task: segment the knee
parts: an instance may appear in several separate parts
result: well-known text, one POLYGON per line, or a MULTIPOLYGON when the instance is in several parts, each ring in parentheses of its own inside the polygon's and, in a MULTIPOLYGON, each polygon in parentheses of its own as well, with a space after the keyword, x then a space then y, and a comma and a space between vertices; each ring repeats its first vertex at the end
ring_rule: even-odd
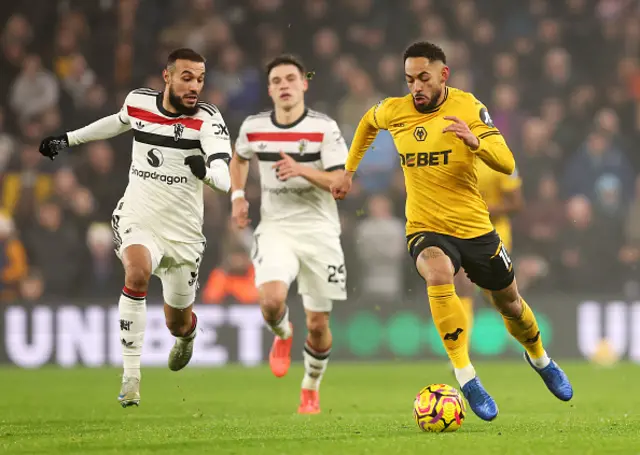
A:
POLYGON ((436 286, 450 284, 454 284, 454 276, 455 270, 450 258, 439 248, 435 247, 428 247, 419 256, 416 265, 420 274, 425 280, 428 286, 436 286))
POLYGON ((285 303, 287 295, 286 289, 280 289, 279 287, 263 286, 260 290, 260 303, 263 314, 270 319, 277 317, 281 312, 285 303))
POLYGON ((453 284, 453 274, 447 271, 435 270, 430 270, 426 275, 425 280, 428 286, 438 286, 442 285, 453 284))
POLYGON ((136 291, 143 292, 147 291, 151 273, 147 267, 135 265, 131 265, 125 268, 125 285, 130 289, 136 291))
POLYGON ((311 337, 321 337, 328 330, 329 326, 329 315, 325 313, 311 312, 307 312, 306 323, 308 332, 311 337))

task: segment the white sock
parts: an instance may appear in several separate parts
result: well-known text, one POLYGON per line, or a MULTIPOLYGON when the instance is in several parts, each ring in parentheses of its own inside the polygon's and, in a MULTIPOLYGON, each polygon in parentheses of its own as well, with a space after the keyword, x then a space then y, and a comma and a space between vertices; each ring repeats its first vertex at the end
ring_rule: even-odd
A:
POLYGON ((476 377, 476 373, 474 368, 471 363, 467 366, 459 369, 457 368, 454 369, 456 378, 461 387, 471 380, 476 377))
POLYGON ((285 305, 285 310, 281 318, 277 322, 272 325, 271 324, 267 324, 271 332, 280 338, 284 340, 288 339, 292 333, 289 321, 289 309, 287 305, 285 305))
POLYGON ((303 352, 305 372, 302 382, 301 388, 309 390, 319 390, 321 380, 329 362, 330 349, 324 352, 315 351, 306 341, 303 352))
POLYGON ((140 378, 140 360, 142 349, 146 324, 146 293, 139 293, 129 290, 125 287, 122 292, 119 302, 120 332, 120 338, 122 349, 124 372, 124 377, 131 377, 140 378))
POLYGON ((551 360, 545 351, 543 355, 541 357, 535 358, 529 356, 532 362, 536 368, 540 369, 544 368, 549 364, 551 360))

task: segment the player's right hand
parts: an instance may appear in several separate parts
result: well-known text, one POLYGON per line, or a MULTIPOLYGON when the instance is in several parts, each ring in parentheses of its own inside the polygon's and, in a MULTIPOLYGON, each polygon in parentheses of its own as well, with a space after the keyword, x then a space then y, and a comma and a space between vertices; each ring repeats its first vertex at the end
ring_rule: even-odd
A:
POLYGON ((69 141, 66 132, 64 135, 56 136, 51 136, 47 137, 42 141, 40 145, 39 150, 42 155, 54 160, 61 150, 69 147, 69 141))
POLYGON ((336 174, 337 175, 330 186, 331 193, 335 200, 343 200, 347 194, 350 190, 352 185, 352 177, 353 173, 344 170, 336 174))
POLYGON ((237 226, 242 229, 247 227, 251 221, 248 216, 249 203, 243 196, 232 201, 232 219, 237 226))

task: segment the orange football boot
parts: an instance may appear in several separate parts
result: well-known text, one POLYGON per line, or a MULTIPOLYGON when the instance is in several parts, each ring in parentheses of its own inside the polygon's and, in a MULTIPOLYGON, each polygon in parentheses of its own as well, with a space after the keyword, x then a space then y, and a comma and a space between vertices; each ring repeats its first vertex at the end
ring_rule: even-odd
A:
POLYGON ((291 363, 291 355, 290 357, 293 339, 293 328, 290 322, 291 335, 288 339, 284 340, 277 336, 275 336, 269 356, 269 361, 272 372, 276 377, 283 377, 287 373, 291 363))
POLYGON ((300 404, 298 410, 298 414, 320 414, 319 392, 315 390, 303 389, 302 388, 300 398, 300 404))

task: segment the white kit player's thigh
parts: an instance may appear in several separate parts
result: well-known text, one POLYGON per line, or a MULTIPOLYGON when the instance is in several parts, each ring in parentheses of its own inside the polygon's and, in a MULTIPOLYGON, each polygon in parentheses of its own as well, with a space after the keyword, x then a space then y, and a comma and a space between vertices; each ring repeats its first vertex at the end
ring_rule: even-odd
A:
POLYGON ((258 228, 254 234, 254 240, 251 255, 252 260, 255 271, 255 281, 256 287, 260 287, 264 283, 276 281, 280 281, 290 285, 299 273, 299 262, 295 251, 295 247, 287 235, 272 229, 262 229, 258 228))
POLYGON ((160 264, 155 273, 161 280, 164 302, 172 308, 181 309, 187 308, 194 303, 199 285, 199 270, 204 252, 205 248, 205 242, 199 243, 188 243, 164 241, 165 254, 160 264))
POLYGON ((128 246, 135 245, 142 245, 149 251, 151 259, 151 271, 154 272, 160 263, 164 254, 162 243, 150 230, 137 222, 129 216, 122 216, 115 213, 112 217, 112 225, 116 255, 121 259, 124 251, 128 246))
POLYGON ((298 278, 298 284, 299 294, 334 300, 343 300, 347 299, 346 282, 346 270, 344 262, 344 256, 338 236, 320 237, 314 237, 309 238, 298 247, 304 251, 300 258, 300 272, 298 278))

